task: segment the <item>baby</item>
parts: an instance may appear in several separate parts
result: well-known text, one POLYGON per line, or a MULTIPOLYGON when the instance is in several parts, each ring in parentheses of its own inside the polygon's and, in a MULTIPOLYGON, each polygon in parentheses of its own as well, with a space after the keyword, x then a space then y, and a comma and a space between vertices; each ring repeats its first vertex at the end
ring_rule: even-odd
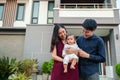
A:
POLYGON ((63 48, 62 56, 64 57, 63 61, 64 73, 67 73, 67 67, 70 60, 71 62, 70 68, 72 69, 75 69, 75 66, 78 61, 78 58, 76 54, 74 53, 67 54, 66 51, 66 49, 71 47, 75 49, 79 49, 78 45, 76 44, 76 40, 74 35, 69 35, 67 38, 67 44, 64 45, 64 50, 63 48))

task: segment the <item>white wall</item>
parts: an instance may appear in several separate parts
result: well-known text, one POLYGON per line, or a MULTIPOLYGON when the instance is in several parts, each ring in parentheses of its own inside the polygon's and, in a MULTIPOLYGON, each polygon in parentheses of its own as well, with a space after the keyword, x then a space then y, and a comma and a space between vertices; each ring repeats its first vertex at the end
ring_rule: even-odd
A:
POLYGON ((40 1, 40 6, 39 13, 39 17, 38 20, 39 18, 38 24, 47 24, 47 17, 48 5, 48 1, 40 1))
POLYGON ((66 9, 61 9, 59 13, 59 16, 62 17, 114 17, 114 10, 112 9, 82 9, 84 10, 80 9, 68 9, 64 10, 66 9), (88 12, 89 12, 89 13, 88 14, 88 12))
MULTIPOLYGON (((25 3, 25 10, 24 21, 15 21, 14 23, 14 27, 26 27, 26 24, 31 24, 31 21, 32 9, 33 0, 18 0, 17 3, 25 3)), ((48 5, 48 1, 40 1, 39 10, 38 24, 47 24, 47 17, 48 5)))
POLYGON ((30 24, 31 20, 31 16, 32 12, 31 9, 32 11, 32 0, 18 0, 17 3, 25 3, 25 10, 24 21, 15 21, 14 23, 14 27, 26 27, 26 24, 30 24))
POLYGON ((3 22, 1 20, 0 23, 0 27, 2 27, 3 22))

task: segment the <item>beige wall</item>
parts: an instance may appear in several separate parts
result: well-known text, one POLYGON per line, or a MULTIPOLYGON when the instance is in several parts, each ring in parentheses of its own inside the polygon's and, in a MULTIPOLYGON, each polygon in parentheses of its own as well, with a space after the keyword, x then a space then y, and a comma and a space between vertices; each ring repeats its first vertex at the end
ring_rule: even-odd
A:
POLYGON ((18 60, 22 59, 23 55, 24 41, 24 35, 0 35, 0 57, 5 56, 14 57, 12 58, 17 58, 17 60, 18 60))

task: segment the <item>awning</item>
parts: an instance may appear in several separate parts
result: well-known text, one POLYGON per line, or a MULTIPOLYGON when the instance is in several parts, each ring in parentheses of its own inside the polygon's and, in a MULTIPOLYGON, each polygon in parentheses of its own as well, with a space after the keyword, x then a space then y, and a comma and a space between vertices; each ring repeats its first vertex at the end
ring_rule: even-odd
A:
POLYGON ((104 0, 61 0, 61 3, 104 3, 104 0))

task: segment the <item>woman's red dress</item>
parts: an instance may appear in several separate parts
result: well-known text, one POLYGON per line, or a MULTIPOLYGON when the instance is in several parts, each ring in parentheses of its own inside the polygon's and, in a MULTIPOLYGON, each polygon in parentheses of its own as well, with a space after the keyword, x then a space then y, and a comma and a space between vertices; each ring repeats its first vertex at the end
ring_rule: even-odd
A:
MULTIPOLYGON (((62 62, 54 61, 54 63, 51 75, 51 80, 79 80, 78 73, 78 66, 76 63, 75 69, 70 69, 70 64, 68 64, 68 72, 66 73, 62 72, 64 71, 63 67, 63 63, 62 62)), ((62 52, 64 45, 62 42, 58 42, 57 46, 56 44, 57 56, 62 57, 62 52)))

